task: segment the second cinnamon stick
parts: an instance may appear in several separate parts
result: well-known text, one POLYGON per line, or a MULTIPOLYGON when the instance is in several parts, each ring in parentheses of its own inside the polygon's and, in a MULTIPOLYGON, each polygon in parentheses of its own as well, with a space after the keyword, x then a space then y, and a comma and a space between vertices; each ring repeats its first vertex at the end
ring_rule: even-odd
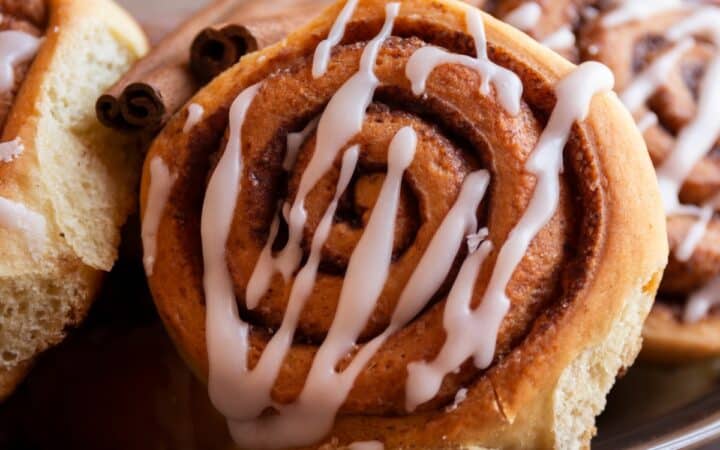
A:
POLYGON ((317 8, 296 8, 287 14, 233 21, 227 25, 207 28, 199 33, 191 46, 190 66, 194 74, 201 82, 206 83, 239 61, 245 54, 253 52, 278 42, 287 36, 288 32, 304 24, 317 8))
POLYGON ((238 0, 215 0, 212 4, 195 15, 162 41, 151 53, 141 60, 117 83, 98 99, 96 106, 96 114, 99 121, 106 126, 128 132, 155 132, 207 81, 235 63, 245 54, 264 47, 280 40, 290 31, 301 24, 313 13, 317 12, 318 5, 327 3, 327 0, 309 0, 300 7, 285 8, 293 14, 280 16, 275 5, 263 0, 242 1, 238 0), (195 38, 203 28, 215 23, 230 23, 209 36, 199 50, 193 50, 208 68, 204 71, 194 71, 203 76, 195 77, 191 68, 190 50, 195 38), (304 9, 305 13, 298 15, 299 9, 304 9), (307 5, 314 5, 312 11, 307 5))

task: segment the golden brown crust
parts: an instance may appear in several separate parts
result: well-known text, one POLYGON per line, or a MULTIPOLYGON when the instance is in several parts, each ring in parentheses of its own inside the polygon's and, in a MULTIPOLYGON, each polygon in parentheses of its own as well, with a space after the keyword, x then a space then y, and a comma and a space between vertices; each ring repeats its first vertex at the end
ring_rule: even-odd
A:
MULTIPOLYGON (((667 259, 666 229, 653 171, 642 140, 629 116, 612 93, 596 96, 588 121, 575 128, 564 186, 579 203, 568 202, 532 248, 530 254, 550 256, 543 266, 525 261, 511 285, 512 310, 501 331, 499 361, 484 374, 468 368, 447 382, 442 396, 422 414, 394 418, 361 416, 356 413, 371 411, 400 413, 396 406, 402 399, 402 366, 393 347, 408 337, 417 344, 401 348, 408 360, 428 358, 438 351, 442 302, 434 305, 422 318, 392 339, 373 362, 397 361, 397 375, 376 371, 360 378, 331 435, 342 444, 365 439, 382 439, 388 448, 461 446, 516 447, 531 442, 540 447, 586 444, 591 434, 592 419, 602 406, 602 399, 612 382, 603 381, 587 402, 580 402, 571 391, 564 402, 554 400, 563 374, 572 367, 591 383, 591 363, 614 374, 633 360, 638 349, 639 331, 667 259), (463 382, 472 384, 469 397, 452 413, 443 413, 443 406, 463 382), (547 418, 574 414, 565 408, 576 408, 591 419, 560 426, 547 418), (543 300, 534 304, 523 301, 523 289, 539 279, 547 283, 536 291, 543 300), (379 403, 366 394, 378 376, 391 394, 379 403), (574 248, 572 263, 552 256, 556 249, 554 237, 574 248)), ((207 372, 201 257, 199 249, 199 211, 212 154, 218 151, 226 125, 229 104, 240 91, 284 66, 301 67, 273 75, 267 84, 281 84, 302 72, 303 63, 332 24, 342 4, 330 8, 319 18, 290 36, 286 42, 247 57, 200 92, 191 102, 203 105, 207 117, 188 135, 181 132, 187 113, 184 109, 174 118, 153 145, 144 170, 142 201, 145 209, 150 181, 147 163, 159 155, 178 177, 160 223, 157 262, 150 283, 161 316, 182 354, 203 378, 207 372)), ((491 59, 516 71, 525 85, 525 100, 539 116, 547 116, 554 103, 551 87, 574 66, 520 33, 492 19, 485 18, 491 59)), ((462 52, 471 52, 471 39, 465 35, 464 5, 454 1, 405 0, 396 24, 395 34, 415 37, 462 52)), ((492 196, 516 199, 508 203, 516 208, 490 227, 499 243, 524 209, 528 187, 519 173, 505 172, 506 166, 520 166, 538 133, 538 125, 531 113, 515 126, 523 132, 513 136, 527 146, 493 148, 477 157, 491 160, 498 185, 492 196)), ((259 199, 273 204, 260 189, 253 194, 241 194, 229 247, 229 262, 236 279, 236 291, 242 296, 248 269, 264 242, 249 235, 241 225, 262 229, 268 225, 267 210, 253 215, 259 199)), ((350 70, 358 52, 350 43, 369 38, 380 28, 385 1, 362 0, 348 28, 347 44, 336 50, 335 58, 348 58, 350 70)), ((273 110, 272 89, 266 86, 260 91, 258 106, 251 108, 247 121, 253 123, 264 117, 263 126, 245 128, 248 172, 255 170, 255 153, 273 139, 275 118, 283 115, 262 114, 273 110)), ((404 60, 417 43, 408 38, 390 41, 381 49, 378 75, 392 87, 396 100, 406 87, 393 64, 404 60)), ((273 392, 275 399, 292 400, 302 384, 303 375, 313 354, 310 346, 296 346, 273 392)), ((497 117, 496 130, 511 121, 496 104, 488 117, 497 117)), ((438 69, 438 77, 467 77, 471 72, 450 68, 438 69)), ((277 88, 293 111, 307 107, 293 102, 293 89, 277 88)), ((253 334, 253 361, 266 338, 258 329, 253 334)), ((318 320, 314 328, 320 337, 328 324, 318 320)), ((275 325, 278 318, 269 313, 263 325, 275 325)), ((489 209, 497 214, 502 201, 495 199, 489 209)), ((473 103, 490 102, 487 98, 468 95, 473 103)), ((379 312, 378 330, 388 318, 379 312)), ((489 129, 483 136, 488 141, 495 139, 489 129)), ((474 126, 490 126, 481 119, 474 126)), ((243 183, 243 190, 252 190, 250 183, 243 183)), ((340 70, 331 68, 330 80, 340 70)), ((278 158, 270 153, 268 165, 278 158)), ((266 311, 282 311, 281 305, 266 311)))
POLYGON ((0 342, 3 394, 9 393, 33 358, 41 351, 59 342, 67 331, 82 320, 99 288, 104 272, 112 268, 119 239, 119 229, 132 207, 132 180, 138 157, 126 141, 105 132, 95 123, 92 106, 97 95, 146 50, 145 38, 136 23, 113 2, 104 0, 47 0, 47 30, 38 53, 22 82, 2 133, 2 142, 21 139, 24 150, 14 161, 0 164, 0 197, 19 203, 45 217, 48 240, 40 257, 29 253, 25 237, 12 231, 0 230, 0 304, 2 308, 0 342), (82 190, 92 191, 92 196, 77 195, 82 190))
POLYGON ((22 381, 31 369, 33 362, 31 361, 26 361, 8 369, 0 369, 0 400, 8 398, 22 381))

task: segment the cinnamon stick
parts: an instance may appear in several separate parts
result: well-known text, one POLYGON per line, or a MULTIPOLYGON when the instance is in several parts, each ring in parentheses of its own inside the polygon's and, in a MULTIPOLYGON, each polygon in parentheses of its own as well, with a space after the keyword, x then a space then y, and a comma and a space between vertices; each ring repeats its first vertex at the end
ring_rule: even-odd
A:
POLYGON ((299 7, 280 15, 274 15, 265 17, 249 18, 234 17, 230 19, 231 24, 222 26, 209 27, 200 32, 191 46, 190 66, 197 79, 204 83, 208 82, 239 61, 245 54, 259 50, 280 41, 292 30, 305 23, 317 11, 317 7, 299 7))
POLYGON ((215 0, 212 4, 198 13, 161 42, 150 54, 141 60, 115 85, 99 98, 96 104, 96 113, 99 121, 106 126, 120 130, 153 132, 157 130, 198 90, 200 86, 234 64, 245 54, 264 47, 280 40, 291 30, 305 21, 310 15, 317 12, 318 5, 326 4, 329 0, 306 0, 299 2, 301 6, 290 6, 292 2, 271 3, 264 0, 215 0), (208 29, 211 24, 230 23, 220 28, 208 29))
POLYGON ((214 0, 210 5, 197 13, 172 33, 163 39, 148 55, 137 62, 127 74, 98 99, 96 106, 96 113, 99 121, 106 126, 122 130, 156 130, 163 124, 162 120, 175 111, 167 105, 184 103, 174 95, 184 93, 192 88, 173 88, 170 81, 187 80, 188 58, 187 50, 198 32, 210 24, 221 21, 237 9, 242 2, 238 0, 214 0), (125 89, 134 84, 132 94, 124 95, 125 89), (170 91, 162 91, 168 87, 172 87, 170 91), (133 104, 124 104, 129 100, 133 104), (139 85, 144 85, 142 90, 139 85))

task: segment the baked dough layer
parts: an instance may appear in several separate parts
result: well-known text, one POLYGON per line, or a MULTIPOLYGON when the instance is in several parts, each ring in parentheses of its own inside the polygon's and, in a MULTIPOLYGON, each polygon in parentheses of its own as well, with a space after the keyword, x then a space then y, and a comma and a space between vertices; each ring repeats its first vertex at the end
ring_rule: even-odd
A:
POLYGON ((141 162, 141 153, 132 141, 102 127, 95 119, 94 103, 98 96, 148 50, 144 34, 129 15, 110 0, 48 0, 49 20, 44 40, 16 98, 2 137, 2 142, 20 138, 25 150, 14 162, 0 165, 0 197, 22 204, 43 216, 47 225, 47 242, 41 255, 32 255, 22 234, 0 228, 0 393, 0 400, 11 392, 38 353, 60 342, 69 328, 81 321, 90 306, 105 273, 111 269, 116 259, 121 227, 135 208, 136 182, 141 162))

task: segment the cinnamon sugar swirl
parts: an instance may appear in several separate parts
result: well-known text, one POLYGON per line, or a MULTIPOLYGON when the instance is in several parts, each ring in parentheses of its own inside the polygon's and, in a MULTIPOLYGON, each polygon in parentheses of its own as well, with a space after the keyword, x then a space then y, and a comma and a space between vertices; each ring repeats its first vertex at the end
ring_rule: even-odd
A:
POLYGON ((579 448, 588 445, 599 412, 617 373, 632 363, 639 349, 641 326, 651 306, 667 257, 666 228, 657 182, 640 133, 613 91, 613 73, 597 62, 576 67, 510 27, 459 1, 341 0, 280 44, 250 55, 202 89, 191 101, 205 112, 190 131, 182 131, 192 111, 184 108, 157 137, 146 159, 142 195, 147 272, 157 308, 177 347, 208 387, 214 406, 225 415, 231 434, 241 448, 511 448, 532 445, 539 448, 579 448))

